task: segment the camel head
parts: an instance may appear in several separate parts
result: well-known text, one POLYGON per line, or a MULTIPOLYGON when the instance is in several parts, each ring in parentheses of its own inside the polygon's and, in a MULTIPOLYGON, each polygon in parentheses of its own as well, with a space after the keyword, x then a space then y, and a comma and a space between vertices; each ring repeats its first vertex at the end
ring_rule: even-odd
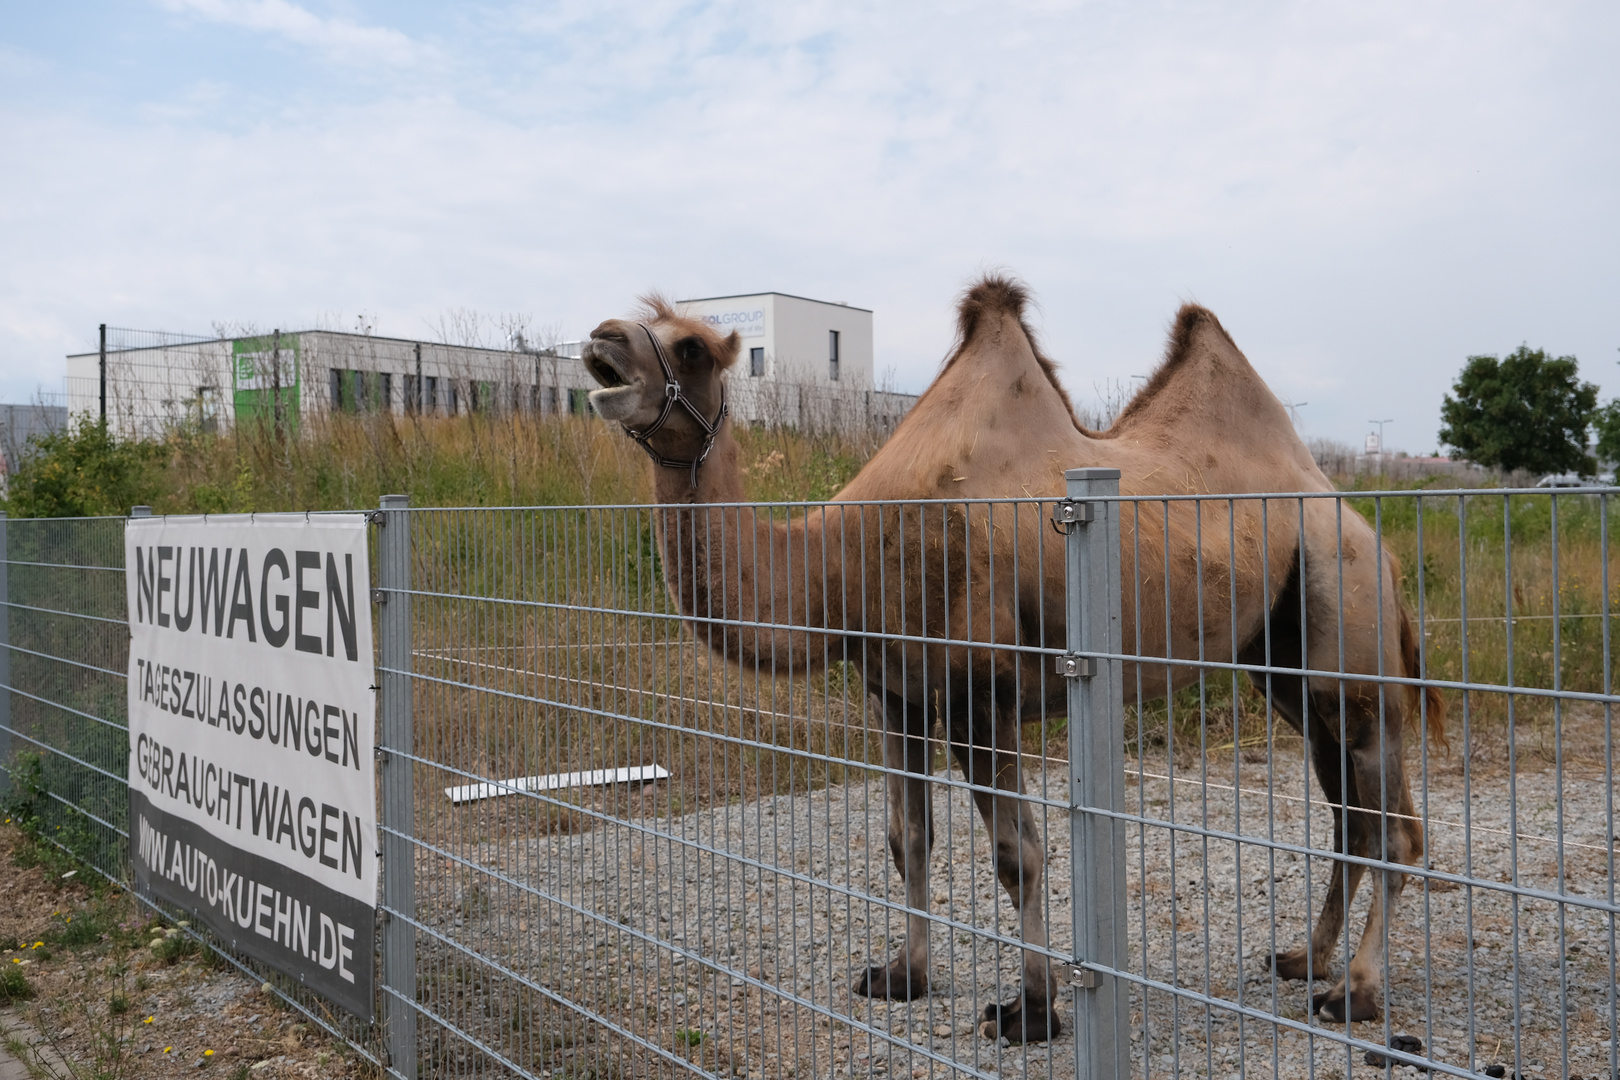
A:
POLYGON ((673 460, 699 457, 722 417, 724 371, 737 359, 740 339, 735 332, 724 337, 700 320, 683 317, 658 296, 646 299, 639 319, 605 321, 592 331, 581 356, 590 375, 602 386, 588 395, 599 416, 617 421, 654 454, 673 460))

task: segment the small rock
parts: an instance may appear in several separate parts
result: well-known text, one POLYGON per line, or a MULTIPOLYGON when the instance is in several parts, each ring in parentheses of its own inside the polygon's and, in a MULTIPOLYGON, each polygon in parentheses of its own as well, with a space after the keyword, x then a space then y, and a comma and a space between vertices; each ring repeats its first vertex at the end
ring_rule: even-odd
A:
POLYGON ((1493 1064, 1487 1066, 1484 1070, 1485 1076, 1493 1078, 1501 1078, 1506 1076, 1506 1067, 1501 1064, 1493 1064))
POLYGON ((937 1037, 944 1038, 949 1038, 952 1033, 951 1027, 947 1024, 939 1024, 934 1029, 934 1033, 937 1037))

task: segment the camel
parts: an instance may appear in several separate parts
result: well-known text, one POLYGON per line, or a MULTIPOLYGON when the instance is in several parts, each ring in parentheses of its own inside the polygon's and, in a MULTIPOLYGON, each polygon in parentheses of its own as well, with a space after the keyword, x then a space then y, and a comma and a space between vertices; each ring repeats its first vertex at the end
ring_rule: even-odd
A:
MULTIPOLYGON (((1063 643, 1063 546, 1036 504, 922 503, 918 501, 1063 497, 1066 467, 1117 467, 1123 496, 1332 491, 1279 403, 1211 312, 1191 303, 1179 309, 1161 366, 1106 431, 1083 428, 1026 319, 1027 288, 1006 276, 986 275, 959 302, 958 339, 936 378, 883 447, 831 502, 783 522, 748 511, 723 389, 740 344, 652 296, 636 319, 603 321, 583 349, 597 414, 620 425, 650 453, 666 585, 689 630, 715 653, 751 669, 800 674, 848 657, 882 710, 884 762, 889 773, 889 847, 906 894, 906 936, 896 957, 864 970, 851 989, 861 996, 909 1000, 929 992, 929 859, 933 836, 929 775, 936 722, 969 783, 991 841, 996 875, 1019 914, 1023 984, 1013 1001, 987 1004, 979 1033, 1016 1042, 1049 1040, 1062 1032, 1041 907, 1045 844, 1022 792, 1020 725, 1063 710, 1064 684, 1043 655, 1009 647, 1063 643)), ((1279 714, 1304 735, 1334 815, 1338 851, 1413 865, 1424 849, 1403 767, 1404 730, 1420 713, 1418 689, 1338 677, 1289 675, 1286 668, 1417 677, 1415 638, 1397 591, 1399 569, 1361 516, 1329 499, 1232 501, 1122 504, 1123 642, 1142 661, 1123 664, 1128 700, 1158 698, 1198 679, 1196 666, 1151 663, 1153 658, 1214 659, 1246 665, 1279 714)), ((1313 1009, 1337 1020, 1375 1016, 1383 992, 1382 936, 1406 875, 1379 870, 1361 943, 1336 986, 1312 999, 1313 1009)), ((1358 862, 1334 866, 1323 907, 1305 946, 1270 958, 1283 979, 1324 978, 1365 867, 1358 862)), ((1442 704, 1431 688, 1426 698, 1430 736, 1444 740, 1442 704)))

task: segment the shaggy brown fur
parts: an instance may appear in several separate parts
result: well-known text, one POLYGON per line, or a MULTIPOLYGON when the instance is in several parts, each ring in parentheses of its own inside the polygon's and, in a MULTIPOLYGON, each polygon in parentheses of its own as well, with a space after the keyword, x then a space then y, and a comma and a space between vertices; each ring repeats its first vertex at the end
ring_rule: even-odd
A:
POLYGON ((1188 363, 1198 330, 1205 329, 1216 334, 1236 352, 1236 346, 1215 315, 1207 309, 1197 304, 1185 303, 1179 310, 1173 322, 1163 358, 1146 382, 1116 417, 1112 428, 1117 430, 1122 423, 1128 424, 1137 409, 1156 398, 1176 377, 1179 368, 1188 363))
MULTIPOLYGON (((883 705, 885 760, 893 770, 889 842, 908 898, 907 935, 899 956, 860 975, 856 992, 907 999, 928 991, 932 741, 941 728, 992 837, 996 873, 1018 911, 1026 950, 1019 998, 987 1009, 984 1034, 1019 1040, 1049 1038, 1059 1030, 1042 908, 1045 843, 1023 792, 1020 725, 1065 696, 1064 682, 1035 653, 943 643, 1051 646, 1064 640, 1064 547, 1033 500, 1063 497, 1065 468, 1107 465, 1121 470, 1121 493, 1142 500, 1118 505, 1124 582, 1123 637, 1141 657, 1122 666, 1127 696, 1159 697, 1197 680, 1197 667, 1162 661, 1234 657, 1246 665, 1343 672, 1328 678, 1264 674, 1280 715, 1309 734, 1344 852, 1410 864, 1421 859, 1422 842, 1403 769, 1405 726, 1420 722, 1417 695, 1386 693, 1372 677, 1394 671, 1417 677, 1418 649, 1400 602, 1397 565, 1364 519, 1324 498, 1267 504, 1265 492, 1333 492, 1276 399, 1211 312, 1186 304, 1175 319, 1164 363, 1106 433, 1084 431, 1025 318, 1029 291, 1008 276, 991 274, 967 290, 960 303, 957 343, 935 380, 885 445, 829 506, 786 520, 722 505, 744 499, 736 443, 725 425, 694 482, 685 470, 655 469, 659 536, 670 593, 700 642, 747 667, 796 673, 848 657, 883 705), (1189 494, 1231 494, 1201 505, 1161 498, 1189 494)), ((596 329, 583 355, 604 389, 592 393, 600 411, 637 431, 659 414, 666 383, 640 327, 611 319, 596 329)), ((709 417, 738 346, 652 297, 648 325, 682 358, 682 391, 709 417)), ((1314 1000, 1330 1017, 1371 1017, 1383 992, 1381 941, 1405 875, 1380 870, 1361 946, 1339 985, 1314 1000)), ((1284 978, 1326 970, 1362 870, 1334 875, 1308 946, 1274 958, 1284 978)), ((701 447, 701 432, 681 414, 656 436, 658 453, 678 460, 701 447)), ((1443 741, 1443 708, 1434 693, 1427 695, 1429 732, 1443 741)))
POLYGON ((1057 375, 1057 365, 1041 349, 1038 337, 1025 317, 1025 309, 1032 302, 1027 286, 1016 278, 990 273, 963 292, 958 303, 957 341, 943 367, 948 368, 961 357, 979 329, 981 322, 991 317, 1005 315, 1015 319, 1027 339, 1037 363, 1068 412, 1077 429, 1082 429, 1070 398, 1057 375))

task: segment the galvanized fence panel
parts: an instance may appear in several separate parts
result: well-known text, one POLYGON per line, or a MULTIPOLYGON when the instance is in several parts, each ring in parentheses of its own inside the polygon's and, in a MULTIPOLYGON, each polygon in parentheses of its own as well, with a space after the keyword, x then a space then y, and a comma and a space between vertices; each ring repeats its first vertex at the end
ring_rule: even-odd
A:
POLYGON ((410 662, 384 665, 384 677, 409 678, 414 696, 412 741, 382 751, 415 762, 415 857, 416 1037, 421 1075, 470 1075, 502 1067, 527 1075, 941 1075, 1074 1075, 1069 779, 1066 681, 1055 663, 1065 654, 1065 537, 1053 526, 1053 500, 1003 502, 411 511, 410 587, 384 590, 410 600, 410 662), (1016 1042, 979 1035, 989 1005, 993 1024, 1058 1038, 1016 1042), (1026 1008, 1000 1020, 999 1002, 1026 1008))
MULTIPOLYGON (((132 881, 129 842, 127 675, 129 644, 124 558, 125 518, 11 519, 0 514, 0 796, 34 816, 39 834, 111 881, 128 888, 132 881)), ((360 1056, 377 1062, 379 1046, 370 1028, 335 1010, 293 980, 239 954, 198 926, 188 926, 186 933, 257 984, 267 982, 289 1007, 350 1045, 360 1056)), ((189 921, 190 913, 136 894, 136 900, 169 919, 189 921)))
MULTIPOLYGON (((1444 1075, 1615 1076, 1616 1005, 1610 493, 1470 491, 1149 498, 1114 495, 1110 477, 1077 472, 1066 501, 417 510, 386 500, 377 537, 383 878, 380 1033, 339 1022, 288 988, 293 999, 399 1076, 1337 1076, 1412 1063, 1444 1075), (980 1036, 987 1002, 1016 1002, 1019 985, 1045 986, 1062 1034, 1019 1044, 980 1036), (1348 956, 1355 956, 1349 1019, 1337 1003, 1348 956)), ((41 753, 50 812, 105 874, 124 878, 120 524, 11 522, 5 528, 11 750, 41 753)))
POLYGON ((1615 1076, 1615 905, 1610 517, 1613 492, 1476 491, 1120 499, 1125 603, 1126 769, 1131 956, 1116 975, 1133 986, 1132 1073, 1145 1078, 1191 1075, 1349 1076, 1353 1070, 1413 1065, 1439 1075, 1615 1076))
POLYGON ((128 651, 124 590, 123 518, 8 520, 3 524, 5 649, 7 699, 0 736, 9 746, 4 761, 22 766, 5 770, 12 797, 32 799, 41 832, 99 867, 117 866, 127 851, 127 731, 125 685, 128 651))

